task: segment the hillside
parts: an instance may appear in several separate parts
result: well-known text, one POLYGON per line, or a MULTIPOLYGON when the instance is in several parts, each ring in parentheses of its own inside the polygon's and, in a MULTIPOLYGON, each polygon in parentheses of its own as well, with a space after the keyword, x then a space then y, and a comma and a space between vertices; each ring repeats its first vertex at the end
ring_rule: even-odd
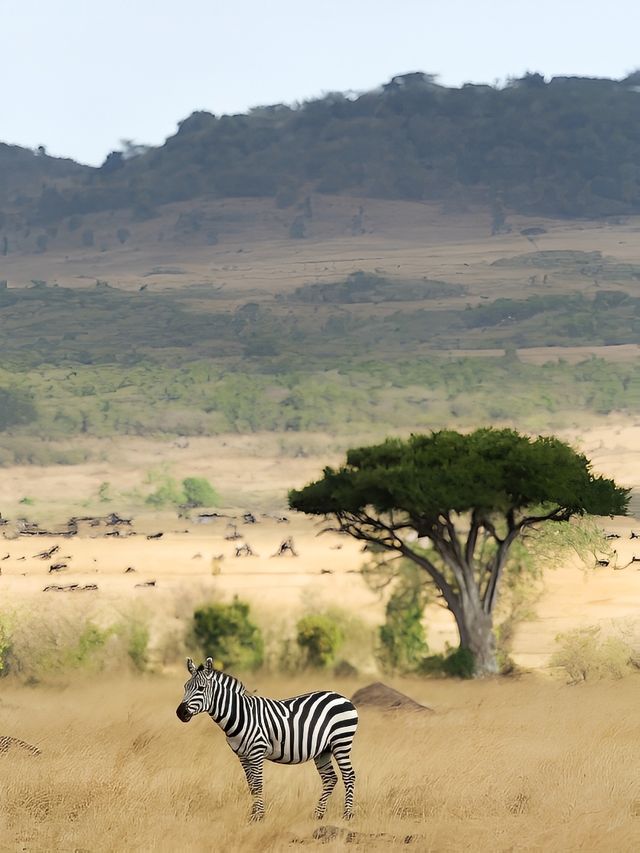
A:
POLYGON ((11 222, 6 219, 8 211, 15 207, 28 209, 33 200, 39 198, 45 186, 51 181, 62 187, 73 185, 73 181, 78 181, 89 172, 90 168, 77 163, 70 159, 50 157, 42 147, 35 151, 18 146, 0 142, 0 233, 6 228, 10 228, 11 222))
POLYGON ((497 421, 531 429, 555 429, 618 411, 634 415, 640 410, 640 372, 636 358, 640 334, 638 219, 607 225, 511 216, 511 233, 491 236, 487 213, 445 214, 438 205, 313 195, 305 239, 290 238, 282 212, 269 200, 229 200, 165 205, 159 218, 138 223, 131 215, 86 214, 79 230, 62 229, 47 252, 12 252, 1 265, 8 284, 0 290, 1 420, 0 463, 78 460, 84 458, 78 447, 53 452, 40 442, 72 436, 160 435, 323 431, 352 438, 456 424, 462 427, 497 421), (218 237, 212 246, 201 234, 183 226, 196 209, 203 222, 217 223, 218 237), (361 215, 366 233, 353 233, 352 216, 361 215))
MULTIPOLYGON (((161 148, 112 153, 98 170, 18 149, 0 149, 0 164, 14 161, 0 233, 0 464, 51 458, 38 442, 88 436, 327 431, 334 435, 361 436, 455 424, 507 423, 531 430, 557 428, 613 412, 635 415, 640 409, 640 315, 639 188, 640 132, 636 74, 623 81, 528 76, 503 87, 441 88, 427 75, 412 73, 356 98, 333 94, 302 105, 260 108, 241 116, 191 115, 161 148), (570 211, 579 216, 616 213, 605 219, 569 219, 570 211)), ((79 454, 66 449, 52 458, 74 462, 79 454)))
MULTIPOLYGON (((248 114, 216 116, 198 111, 179 123, 178 132, 160 147, 111 153, 99 169, 82 169, 68 183, 52 169, 43 175, 36 159, 30 164, 32 189, 36 174, 45 182, 36 192, 27 192, 12 182, 0 205, 5 214, 4 232, 11 244, 13 232, 32 226, 51 226, 66 218, 99 211, 130 209, 138 221, 156 217, 159 205, 201 198, 271 198, 280 209, 304 209, 308 193, 349 194, 363 197, 442 202, 460 211, 470 204, 481 205, 491 212, 493 232, 503 231, 508 211, 570 217, 616 216, 640 212, 640 116, 637 72, 622 81, 558 76, 547 82, 538 74, 529 74, 501 88, 468 84, 460 88, 437 86, 432 76, 417 72, 396 77, 377 90, 351 97, 336 92, 300 105, 275 105, 252 109, 248 114)), ((0 157, 0 183, 11 172, 0 157)))

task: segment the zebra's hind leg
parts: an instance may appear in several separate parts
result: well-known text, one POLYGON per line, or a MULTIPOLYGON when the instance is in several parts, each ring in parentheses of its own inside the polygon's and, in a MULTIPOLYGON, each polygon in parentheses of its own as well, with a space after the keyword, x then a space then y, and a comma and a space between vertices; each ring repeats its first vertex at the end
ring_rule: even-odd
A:
POLYGON ((348 820, 353 817, 354 790, 356 774, 351 763, 350 755, 351 747, 351 741, 347 744, 337 745, 332 746, 334 756, 338 764, 345 788, 345 801, 343 818, 348 820))
POLYGON ((258 821, 264 819, 263 780, 263 758, 256 759, 256 758, 241 757, 240 759, 247 781, 253 801, 251 815, 251 821, 258 821))
POLYGON ((333 767, 331 751, 328 750, 313 758, 322 782, 323 787, 321 796, 315 810, 315 816, 318 820, 322 820, 325 814, 328 799, 337 783, 337 775, 333 767))

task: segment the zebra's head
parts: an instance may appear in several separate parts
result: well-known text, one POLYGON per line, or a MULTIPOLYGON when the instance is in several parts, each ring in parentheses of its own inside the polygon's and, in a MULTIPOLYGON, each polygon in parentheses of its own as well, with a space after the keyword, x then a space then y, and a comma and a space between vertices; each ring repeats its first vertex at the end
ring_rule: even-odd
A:
POLYGON ((195 715, 211 708, 215 686, 215 672, 212 658, 208 657, 204 665, 196 666, 191 658, 187 658, 187 667, 191 677, 186 683, 184 696, 176 711, 178 718, 183 722, 187 722, 195 715))

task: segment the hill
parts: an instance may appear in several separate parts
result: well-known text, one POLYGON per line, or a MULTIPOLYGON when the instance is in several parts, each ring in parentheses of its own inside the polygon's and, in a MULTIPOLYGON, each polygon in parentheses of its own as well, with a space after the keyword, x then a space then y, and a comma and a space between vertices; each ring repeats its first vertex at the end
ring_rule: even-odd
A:
POLYGON ((0 212, 0 228, 0 232, 11 224, 5 220, 7 210, 17 206, 28 209, 35 199, 40 198, 44 185, 53 181, 61 187, 67 186, 91 171, 89 167, 77 163, 70 159, 50 157, 42 146, 36 152, 23 147, 0 142, 0 212))
POLYGON ((305 239, 289 237, 286 216, 269 200, 227 200, 165 205, 159 218, 138 222, 129 214, 85 214, 77 231, 62 227, 46 251, 12 252, 2 264, 9 283, 0 292, 0 389, 3 394, 0 463, 76 460, 76 450, 53 453, 39 441, 82 435, 205 435, 264 431, 300 433, 316 430, 353 437, 444 426, 502 422, 532 429, 554 429, 615 411, 635 414, 640 408, 640 371, 637 364, 640 262, 635 238, 640 222, 634 218, 615 226, 510 216, 511 233, 491 236, 487 213, 444 214, 440 205, 313 195, 305 239), (212 245, 202 231, 183 227, 194 212, 219 229, 212 245), (352 232, 353 211, 364 219, 366 234, 352 232))
MULTIPOLYGON (((160 147, 111 153, 99 169, 81 169, 69 184, 52 170, 44 176, 45 186, 33 196, 15 187, 4 198, 5 230, 56 223, 65 218, 92 212, 130 208, 138 221, 156 216, 160 205, 199 198, 271 198, 282 209, 304 206, 308 193, 349 194, 363 197, 445 202, 459 209, 475 203, 491 210, 493 231, 503 230, 507 211, 570 217, 598 217, 640 213, 640 117, 637 73, 621 81, 560 76, 546 82, 540 74, 529 74, 501 88, 468 84, 458 89, 438 86, 431 75, 418 72, 395 77, 378 90, 351 97, 336 92, 294 107, 280 104, 253 109, 248 114, 216 116, 198 111, 179 123, 178 132, 160 147)), ((0 178, 8 173, 0 158, 0 178)), ((31 162, 32 178, 40 164, 31 162)))

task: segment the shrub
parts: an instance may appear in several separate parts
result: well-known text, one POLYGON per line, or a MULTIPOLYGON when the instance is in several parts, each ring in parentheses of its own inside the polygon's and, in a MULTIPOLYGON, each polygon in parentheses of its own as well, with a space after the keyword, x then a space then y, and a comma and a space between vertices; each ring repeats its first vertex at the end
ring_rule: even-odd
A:
POLYGON ((0 431, 4 431, 13 426, 19 426, 26 425, 36 420, 37 416, 37 412, 32 400, 30 393, 24 390, 16 388, 0 388, 0 431))
POLYGON ((264 643, 260 630, 249 618, 249 605, 235 597, 231 604, 218 603, 205 606, 195 610, 193 617, 193 633, 196 641, 204 653, 211 656, 224 667, 244 669, 256 669, 262 664, 264 656, 264 643))
POLYGON ((150 634, 148 626, 144 623, 136 620, 129 624, 127 632, 127 655, 137 671, 146 671, 148 664, 148 647, 150 634))
POLYGON ((6 674, 7 664, 7 660, 11 651, 11 637, 9 621, 6 617, 0 617, 0 676, 6 674))
POLYGON ((89 620, 84 626, 77 639, 77 642, 66 649, 63 655, 63 662, 70 668, 76 668, 85 666, 91 663, 95 663, 95 657, 104 647, 108 639, 112 633, 112 629, 102 630, 89 620))
POLYGON ((428 651, 428 647, 422 617, 427 600, 427 596, 420 569, 407 564, 403 565, 397 585, 386 606, 386 621, 379 629, 380 644, 377 656, 384 671, 409 673, 417 670, 428 651))
POLYGON ((460 647, 455 650, 448 653, 444 658, 442 667, 445 675, 467 679, 474 677, 475 664, 472 652, 468 648, 460 647))
POLYGON ((306 615, 298 621, 296 627, 297 632, 296 641, 302 651, 307 667, 322 668, 332 663, 343 641, 343 633, 336 621, 328 614, 319 613, 306 615))
POLYGON ((105 481, 100 484, 98 491, 98 498, 101 503, 108 503, 112 501, 111 488, 111 484, 107 481, 105 481))
POLYGON ((423 659, 418 669, 421 674, 428 675, 443 675, 451 677, 456 677, 468 679, 473 677, 475 666, 472 652, 463 646, 455 649, 448 648, 445 654, 437 654, 429 656, 423 659))
POLYGON ((187 477, 182 482, 182 486, 187 505, 194 507, 208 507, 217 506, 220 501, 219 496, 207 479, 202 477, 187 477))
POLYGON ((157 509, 169 506, 177 506, 185 502, 185 495, 181 487, 175 479, 167 475, 154 475, 150 479, 157 484, 155 490, 145 498, 145 503, 157 509))
POLYGON ((607 678, 620 678, 631 670, 632 662, 632 648, 620 638, 612 636, 602 638, 600 626, 589 626, 558 635, 555 639, 561 647, 551 656, 550 665, 564 669, 571 683, 607 678))
POLYGON ((64 613, 52 604, 34 612, 0 613, 0 675, 11 675, 30 683, 63 679, 74 671, 98 671, 123 668, 132 664, 138 670, 146 669, 149 633, 146 621, 134 613, 125 614, 119 622, 102 627, 88 617, 83 607, 64 613))

